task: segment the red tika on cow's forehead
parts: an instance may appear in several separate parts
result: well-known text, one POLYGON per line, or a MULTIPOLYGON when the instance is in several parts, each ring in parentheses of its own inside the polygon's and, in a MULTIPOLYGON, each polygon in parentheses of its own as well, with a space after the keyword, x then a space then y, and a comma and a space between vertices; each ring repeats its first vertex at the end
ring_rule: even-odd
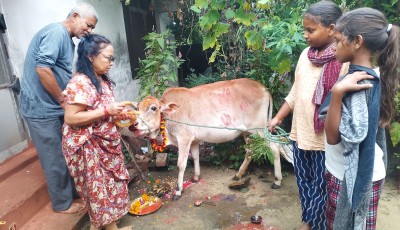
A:
POLYGON ((158 99, 152 96, 147 96, 146 98, 141 101, 138 105, 139 109, 142 109, 143 107, 146 108, 151 104, 157 102, 158 100, 158 99))

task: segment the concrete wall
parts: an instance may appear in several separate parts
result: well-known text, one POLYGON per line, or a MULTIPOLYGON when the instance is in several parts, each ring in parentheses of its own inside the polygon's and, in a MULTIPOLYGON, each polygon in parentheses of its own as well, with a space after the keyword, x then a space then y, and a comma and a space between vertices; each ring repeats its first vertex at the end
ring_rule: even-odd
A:
MULTIPOLYGON (((9 57, 10 70, 11 74, 21 78, 23 77, 23 65, 27 49, 30 42, 35 33, 48 24, 55 22, 62 22, 67 16, 71 8, 78 2, 87 2, 93 5, 96 9, 99 15, 99 21, 96 27, 95 32, 103 35, 110 39, 113 44, 115 52, 116 60, 113 67, 110 72, 110 76, 116 84, 115 91, 116 101, 134 100, 137 96, 139 87, 137 82, 132 81, 125 29, 124 19, 122 9, 122 4, 120 0, 90 0, 86 1, 72 0, 0 0, 0 12, 3 13, 7 26, 6 33, 2 34, 9 57)), ((10 90, 4 90, 0 92, 1 110, 0 118, 7 124, 2 126, 4 129, 0 136, 0 163, 19 152, 26 147, 29 137, 18 112, 18 102, 15 97, 10 97, 10 90)), ((73 40, 77 44, 80 40, 73 40)))
POLYGON ((78 2, 87 2, 93 5, 96 9, 99 15, 99 21, 94 32, 104 35, 111 40, 115 49, 116 62, 110 72, 110 76, 116 83, 115 93, 117 101, 128 100, 134 100, 137 95, 138 88, 137 83, 132 81, 129 65, 129 58, 126 40, 126 36, 122 8, 120 0, 95 0, 87 1, 65 0, 0 0, 0 8, 4 15, 7 25, 6 35, 8 42, 8 48, 11 61, 12 72, 18 77, 23 77, 23 64, 27 48, 31 39, 36 32, 46 25, 53 22, 61 22, 66 18, 71 8, 78 2))

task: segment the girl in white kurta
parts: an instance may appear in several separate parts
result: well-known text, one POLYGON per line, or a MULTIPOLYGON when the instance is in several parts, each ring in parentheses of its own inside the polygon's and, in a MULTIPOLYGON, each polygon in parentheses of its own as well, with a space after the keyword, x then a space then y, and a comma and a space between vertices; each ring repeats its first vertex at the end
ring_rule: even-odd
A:
POLYGON ((299 229, 326 229, 325 209, 326 197, 326 184, 324 176, 325 170, 324 140, 323 121, 318 118, 318 108, 322 103, 330 89, 337 80, 339 76, 345 73, 347 69, 347 65, 343 65, 336 60, 334 52, 334 27, 336 20, 340 17, 342 13, 339 7, 334 3, 327 1, 323 1, 314 4, 309 7, 306 12, 303 19, 304 30, 304 36, 309 46, 302 53, 298 61, 295 73, 295 80, 290 92, 282 106, 274 118, 270 121, 269 126, 270 131, 274 131, 274 126, 281 124, 284 118, 293 112, 292 126, 290 136, 293 143, 294 167, 302 209, 302 225, 299 229))

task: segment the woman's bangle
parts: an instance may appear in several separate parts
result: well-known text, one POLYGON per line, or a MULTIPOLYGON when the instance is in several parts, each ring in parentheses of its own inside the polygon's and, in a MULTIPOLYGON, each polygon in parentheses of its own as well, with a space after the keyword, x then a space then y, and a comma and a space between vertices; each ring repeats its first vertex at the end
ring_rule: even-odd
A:
POLYGON ((105 105, 103 108, 104 112, 104 116, 107 117, 110 115, 105 105))

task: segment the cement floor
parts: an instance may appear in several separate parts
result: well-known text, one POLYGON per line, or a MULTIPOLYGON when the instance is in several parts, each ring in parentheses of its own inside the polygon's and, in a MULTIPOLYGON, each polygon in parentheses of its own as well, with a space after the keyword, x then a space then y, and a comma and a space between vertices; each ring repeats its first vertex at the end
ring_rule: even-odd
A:
MULTIPOLYGON (((132 229, 151 230, 168 229, 181 230, 205 230, 218 229, 229 230, 250 229, 291 230, 299 226, 301 222, 300 216, 301 212, 297 188, 293 171, 293 167, 289 164, 283 164, 283 170, 284 178, 282 184, 282 188, 276 191, 270 188, 273 179, 272 168, 253 168, 248 175, 252 178, 247 189, 233 190, 228 187, 230 180, 236 171, 224 167, 208 166, 201 161, 202 174, 200 183, 194 184, 187 183, 188 187, 184 191, 182 197, 177 201, 165 200, 159 210, 151 214, 143 216, 135 216, 129 213, 120 220, 119 227, 132 226, 132 229), (257 225, 251 224, 250 219, 252 215, 258 215, 263 218, 262 223, 257 225), (204 200, 210 198, 209 202, 203 202, 200 207, 193 204, 197 200, 204 200)), ((388 177, 386 181, 378 211, 378 224, 377 229, 397 229, 400 224, 400 195, 394 178, 388 177)), ((157 170, 147 172, 151 178, 173 183, 176 179, 177 171, 157 170)), ((130 184, 130 195, 132 200, 138 197, 149 184, 145 181, 130 184)), ((193 167, 188 167, 185 174, 185 182, 193 176, 193 167)), ((88 229, 88 223, 81 229, 88 229)))

